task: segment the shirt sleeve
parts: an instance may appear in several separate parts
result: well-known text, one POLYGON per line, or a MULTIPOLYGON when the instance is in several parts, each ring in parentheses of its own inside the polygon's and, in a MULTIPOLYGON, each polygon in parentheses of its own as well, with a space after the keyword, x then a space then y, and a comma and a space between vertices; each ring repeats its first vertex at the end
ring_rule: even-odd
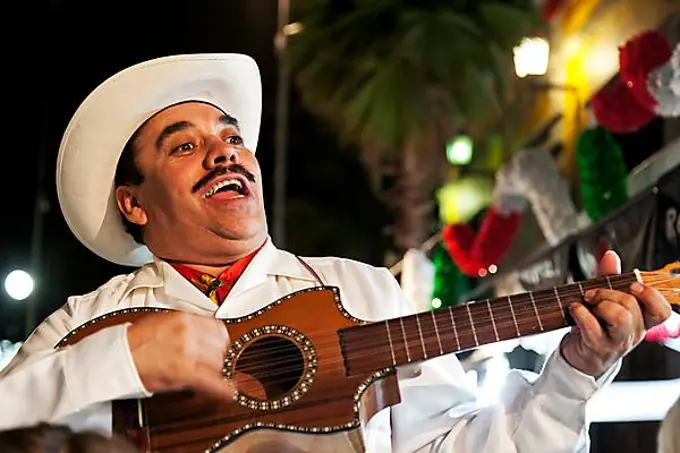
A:
POLYGON ((127 338, 128 325, 119 325, 107 328, 89 336, 74 345, 56 350, 55 345, 72 330, 73 299, 40 324, 18 351, 16 356, 0 373, 0 393, 2 400, 0 411, 0 430, 33 425, 41 422, 50 423, 59 423, 67 420, 86 419, 88 411, 101 411, 101 404, 116 399, 134 397, 139 398, 150 395, 142 384, 135 367, 130 351, 127 338))
MULTIPOLYGON (((428 452, 433 453, 520 453, 528 452, 565 453, 588 452, 589 444, 586 404, 597 390, 613 380, 620 368, 620 361, 597 380, 571 367, 559 352, 554 351, 540 374, 516 370, 511 371, 506 379, 498 401, 490 405, 481 405, 476 390, 469 382, 455 354, 450 354, 416 364, 398 367, 398 375, 402 402, 391 408, 391 427, 392 449, 394 453, 428 452)), ((394 300, 400 300, 401 316, 412 314, 414 310, 391 275, 388 276, 393 282, 394 300)))

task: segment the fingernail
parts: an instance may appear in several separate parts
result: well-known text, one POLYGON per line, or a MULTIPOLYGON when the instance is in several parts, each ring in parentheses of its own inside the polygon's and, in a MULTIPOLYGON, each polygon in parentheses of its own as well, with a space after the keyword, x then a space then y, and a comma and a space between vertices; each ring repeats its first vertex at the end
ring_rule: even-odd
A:
POLYGON ((616 258, 617 262, 617 272, 620 273, 621 271, 621 261, 620 257, 615 251, 610 249, 605 252, 605 254, 610 254, 614 256, 616 258))
POLYGON ((584 299, 588 301, 592 299, 595 295, 595 290, 589 290, 584 293, 584 299))
POLYGON ((638 295, 643 292, 644 288, 640 283, 636 282, 635 282, 631 284, 630 289, 634 294, 638 295))

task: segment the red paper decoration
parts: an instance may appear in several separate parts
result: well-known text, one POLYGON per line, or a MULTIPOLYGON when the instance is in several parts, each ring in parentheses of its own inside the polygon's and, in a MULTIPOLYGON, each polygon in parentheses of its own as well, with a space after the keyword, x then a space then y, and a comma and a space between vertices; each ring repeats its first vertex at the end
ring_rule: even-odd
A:
POLYGON ((639 103, 633 95, 631 90, 622 83, 621 79, 618 76, 615 81, 610 85, 599 91, 594 97, 592 101, 592 106, 593 112, 599 124, 611 132, 620 134, 635 132, 646 125, 653 120, 656 115, 655 112, 644 107, 639 103))
POLYGON ((663 35, 656 31, 646 31, 636 35, 619 48, 619 62, 621 78, 637 102, 648 110, 654 112, 657 102, 655 98, 650 94, 647 83, 650 72, 669 61, 672 54, 672 48, 670 43, 663 35))
POLYGON ((492 205, 486 215, 478 232, 474 231, 470 225, 466 224, 446 225, 442 231, 442 243, 452 259, 463 273, 469 276, 477 277, 485 275, 490 266, 498 263, 508 250, 519 228, 521 220, 521 213, 516 212, 505 215, 502 214, 492 205))

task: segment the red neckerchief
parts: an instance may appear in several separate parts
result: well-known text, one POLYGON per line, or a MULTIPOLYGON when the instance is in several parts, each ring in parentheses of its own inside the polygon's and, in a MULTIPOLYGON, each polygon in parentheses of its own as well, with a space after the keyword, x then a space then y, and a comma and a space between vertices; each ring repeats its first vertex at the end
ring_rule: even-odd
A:
POLYGON ((255 256, 264 246, 264 242, 260 247, 250 254, 236 261, 228 266, 220 275, 216 277, 210 274, 201 272, 183 264, 171 262, 169 264, 214 302, 218 307, 223 302, 239 278, 255 256))

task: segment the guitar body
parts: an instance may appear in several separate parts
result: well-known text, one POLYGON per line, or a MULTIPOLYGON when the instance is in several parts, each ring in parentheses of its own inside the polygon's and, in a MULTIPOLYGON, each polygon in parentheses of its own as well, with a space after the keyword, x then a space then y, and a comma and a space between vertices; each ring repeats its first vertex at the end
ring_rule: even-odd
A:
MULTIPOLYGON (((363 451, 360 427, 379 411, 400 401, 397 379, 393 368, 377 372, 348 376, 338 331, 343 328, 366 323, 349 315, 342 307, 336 287, 318 287, 293 293, 246 317, 225 320, 232 343, 225 360, 224 375, 236 382, 237 392, 234 402, 219 402, 194 392, 180 392, 156 395, 148 399, 113 401, 114 431, 130 439, 144 452, 300 453, 306 451, 325 453, 363 451)), ((170 310, 149 308, 136 308, 114 312, 95 319, 69 333, 56 347, 69 346, 105 327, 138 320, 146 316, 162 316, 170 310)))

